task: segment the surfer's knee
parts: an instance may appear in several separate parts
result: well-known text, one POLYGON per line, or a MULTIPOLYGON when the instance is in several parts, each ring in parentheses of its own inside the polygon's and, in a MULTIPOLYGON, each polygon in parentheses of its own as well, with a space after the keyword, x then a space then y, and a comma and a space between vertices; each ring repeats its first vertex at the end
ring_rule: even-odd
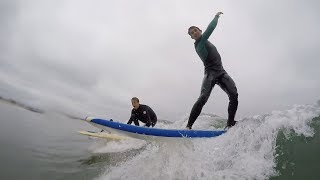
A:
POLYGON ((235 87, 231 88, 230 87, 228 91, 226 91, 228 95, 230 101, 235 102, 239 101, 238 100, 238 95, 237 88, 235 87))
POLYGON ((210 94, 204 94, 206 93, 202 94, 201 94, 197 101, 199 105, 203 106, 208 100, 210 94))

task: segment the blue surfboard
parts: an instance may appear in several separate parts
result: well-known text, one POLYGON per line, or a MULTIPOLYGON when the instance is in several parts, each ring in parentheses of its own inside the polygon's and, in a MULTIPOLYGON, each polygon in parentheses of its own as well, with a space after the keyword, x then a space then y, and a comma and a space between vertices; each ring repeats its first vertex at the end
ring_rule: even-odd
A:
POLYGON ((197 130, 175 129, 163 129, 130 125, 105 119, 94 118, 92 117, 87 117, 85 120, 94 126, 112 133, 123 135, 135 138, 142 139, 146 139, 150 137, 156 137, 179 138, 209 138, 218 136, 226 132, 227 131, 219 130, 197 130))

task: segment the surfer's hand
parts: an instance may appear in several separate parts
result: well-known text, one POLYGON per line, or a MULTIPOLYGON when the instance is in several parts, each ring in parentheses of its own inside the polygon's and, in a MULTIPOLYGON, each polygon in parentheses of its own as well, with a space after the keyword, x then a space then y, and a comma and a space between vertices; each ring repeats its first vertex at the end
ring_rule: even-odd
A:
POLYGON ((215 15, 219 17, 221 17, 219 16, 224 13, 221 12, 219 12, 215 15))

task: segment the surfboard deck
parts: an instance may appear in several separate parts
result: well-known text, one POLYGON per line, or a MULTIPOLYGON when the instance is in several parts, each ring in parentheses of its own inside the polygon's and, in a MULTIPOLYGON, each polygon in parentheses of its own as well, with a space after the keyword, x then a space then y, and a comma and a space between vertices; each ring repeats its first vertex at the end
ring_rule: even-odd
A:
POLYGON ((77 132, 83 135, 94 137, 103 138, 113 140, 123 140, 128 138, 126 137, 115 134, 108 133, 104 132, 100 132, 84 131, 79 131, 77 132))
POLYGON ((119 134, 119 135, 131 137, 140 139, 159 138, 208 138, 215 137, 221 135, 227 131, 221 130, 198 130, 176 129, 164 129, 138 126, 125 124, 120 122, 116 122, 112 120, 96 118, 92 117, 87 117, 85 120, 92 125, 101 129, 103 129, 112 133, 119 134))

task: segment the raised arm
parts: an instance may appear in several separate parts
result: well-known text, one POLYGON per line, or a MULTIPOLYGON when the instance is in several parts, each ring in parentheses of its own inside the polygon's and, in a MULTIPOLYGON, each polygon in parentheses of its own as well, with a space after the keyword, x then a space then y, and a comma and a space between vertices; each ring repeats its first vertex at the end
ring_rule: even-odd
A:
POLYGON ((219 18, 221 14, 223 14, 222 12, 218 12, 215 16, 215 17, 210 23, 207 28, 202 35, 203 40, 207 40, 210 36, 217 25, 218 21, 219 18))

